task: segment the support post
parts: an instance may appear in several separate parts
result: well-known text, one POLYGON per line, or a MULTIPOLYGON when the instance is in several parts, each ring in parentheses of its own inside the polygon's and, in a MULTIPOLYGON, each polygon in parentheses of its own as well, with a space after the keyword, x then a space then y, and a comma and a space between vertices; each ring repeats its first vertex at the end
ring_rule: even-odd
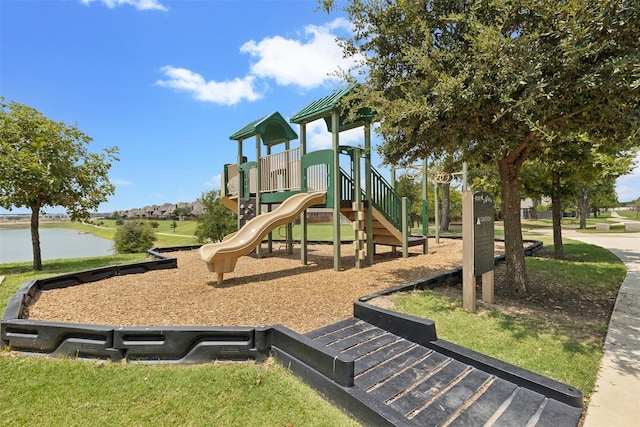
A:
POLYGON ((365 164, 365 193, 368 202, 366 208, 365 224, 366 240, 366 255, 367 265, 373 265, 373 256, 375 251, 373 237, 373 226, 372 205, 371 201, 372 195, 372 177, 371 154, 371 126, 369 122, 364 123, 364 138, 365 152, 364 156, 365 164))
POLYGON ((332 128, 332 137, 333 159, 334 166, 333 169, 333 205, 333 237, 334 259, 334 271, 341 271, 341 251, 340 247, 341 243, 340 232, 340 207, 341 201, 340 168, 338 147, 339 145, 339 110, 336 109, 331 112, 332 128))
MULTIPOLYGON (((260 195, 261 191, 261 146, 260 147, 261 139, 261 134, 257 132, 256 137, 256 216, 261 215, 261 199, 260 195)), ((260 241, 256 247, 256 255, 258 259, 262 258, 262 242, 260 241)), ((250 175, 249 178, 250 181, 250 175)))
POLYGON ((436 244, 439 244, 440 219, 439 210, 439 184, 436 180, 434 183, 434 207, 435 227, 434 231, 435 235, 435 240, 436 244))
POLYGON ((410 233, 409 229, 408 218, 408 197, 402 197, 402 244, 403 258, 408 258, 408 238, 410 233))
MULTIPOLYGON (((284 184, 286 188, 290 190, 291 177, 290 170, 290 142, 288 139, 285 143, 285 171, 284 184)), ((287 254, 292 256, 293 252, 293 223, 288 223, 286 226, 286 240, 287 254)))
POLYGON ((482 274, 482 301, 486 303, 492 304, 495 302, 494 293, 494 269, 489 271, 482 274))
POLYGON ((473 193, 470 191, 463 191, 463 218, 462 220, 463 234, 463 308, 468 311, 475 312, 476 308, 476 283, 474 272, 474 234, 473 211, 473 193))
POLYGON ((428 253, 429 218, 428 209, 428 182, 427 171, 428 163, 426 158, 424 158, 422 166, 422 234, 424 238, 423 253, 426 254, 428 253))
MULTIPOLYGON (((301 213, 300 219, 301 247, 301 263, 306 266, 308 262, 307 243, 308 243, 307 226, 307 212, 306 210, 301 213)), ((306 122, 300 123, 300 151, 301 159, 306 153, 306 122)), ((303 178, 305 172, 302 167, 302 161, 300 161, 300 180, 301 186, 303 181, 306 182, 303 178)), ((301 191, 308 191, 308 188, 301 188, 301 191)))
POLYGON ((360 164, 361 150, 358 148, 354 148, 353 155, 354 179, 353 177, 354 186, 353 190, 355 194, 354 195, 355 200, 353 205, 355 217, 355 237, 354 241, 355 249, 355 267, 359 269, 362 267, 362 261, 364 261, 363 244, 362 234, 364 234, 363 225, 363 221, 361 221, 362 203, 362 194, 360 185, 361 179, 360 164))
POLYGON ((241 226, 241 209, 240 207, 243 196, 243 187, 244 189, 243 175, 240 170, 240 166, 243 161, 243 146, 241 138, 238 142, 237 173, 238 173, 237 182, 238 182, 237 197, 237 229, 240 230, 241 226))
POLYGON ((463 191, 467 191, 468 189, 468 167, 467 162, 463 162, 463 185, 462 187, 463 191))
POLYGON ((396 189, 397 178, 396 173, 396 169, 395 165, 392 165, 391 168, 391 187, 394 189, 396 189))
MULTIPOLYGON (((271 230, 268 234, 267 247, 267 252, 271 254, 273 251, 273 233, 271 230)), ((270 156, 271 152, 271 146, 267 146, 266 151, 266 157, 270 156)), ((270 203, 267 208, 267 211, 270 212, 271 210, 272 205, 270 203)))

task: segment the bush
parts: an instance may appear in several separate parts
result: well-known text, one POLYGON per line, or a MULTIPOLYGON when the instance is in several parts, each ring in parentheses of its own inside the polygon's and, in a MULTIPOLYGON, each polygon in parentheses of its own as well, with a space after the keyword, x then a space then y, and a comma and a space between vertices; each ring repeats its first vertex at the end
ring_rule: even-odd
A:
POLYGON ((153 243, 156 239, 153 229, 147 222, 137 221, 130 221, 117 228, 114 238, 114 247, 117 253, 139 253, 144 252, 153 247, 153 243))
POLYGON ((116 219, 115 224, 116 226, 120 226, 124 225, 125 221, 121 218, 117 218, 119 219, 116 219))
POLYGON ((160 225, 158 221, 151 221, 150 223, 151 227, 155 229, 159 228, 159 224, 160 225))

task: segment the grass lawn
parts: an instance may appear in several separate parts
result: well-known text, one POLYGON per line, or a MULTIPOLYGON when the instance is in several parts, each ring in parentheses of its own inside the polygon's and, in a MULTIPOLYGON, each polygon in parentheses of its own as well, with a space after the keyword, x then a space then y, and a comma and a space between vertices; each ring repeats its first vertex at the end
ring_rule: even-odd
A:
POLYGON ((618 210, 617 213, 622 217, 627 219, 636 221, 640 221, 640 210, 618 210))
MULTIPOLYGON (((5 351, 0 353, 0 419, 3 426, 39 425, 44 426, 64 425, 85 426, 108 425, 163 426, 187 425, 192 426, 305 426, 355 426, 359 424, 345 415, 282 367, 271 361, 261 364, 250 362, 226 363, 218 362, 196 366, 142 365, 96 361, 82 361, 27 357, 5 351)), ((143 254, 113 256, 90 259, 46 261, 43 273, 30 272, 31 263, 0 264, 0 275, 7 276, 0 287, 0 312, 4 312, 8 300, 25 281, 35 278, 109 265, 140 261, 145 258, 143 254)))
MULTIPOLYGON (((565 244, 566 260, 556 260, 546 257, 527 258, 527 267, 531 283, 529 296, 524 299, 509 294, 500 283, 504 265, 496 271, 496 305, 479 304, 479 310, 473 314, 462 309, 461 288, 439 288, 432 291, 411 292, 393 297, 394 308, 401 312, 435 320, 438 337, 568 384, 581 390, 587 400, 593 392, 609 318, 618 289, 626 274, 625 266, 609 252, 599 247, 568 240, 565 244)), ((547 253, 554 253, 548 238, 543 237, 547 253)), ((539 239, 541 236, 525 236, 539 239)))
MULTIPOLYGON (((113 423, 128 425, 307 425, 347 426, 357 424, 314 393, 311 389, 275 363, 214 363, 197 366, 135 365, 25 357, 0 351, 0 417, 5 425, 91 425, 113 423)), ((480 305, 477 313, 468 313, 462 309, 461 290, 458 286, 394 296, 392 301, 398 311, 435 320, 439 337, 568 384, 581 390, 587 401, 593 391, 609 317, 617 291, 626 273, 624 265, 608 251, 595 246, 568 240, 565 245, 566 259, 559 261, 546 256, 526 259, 531 284, 529 296, 525 299, 510 295, 500 284, 503 272, 496 270, 496 305, 480 305)), ((0 275, 7 276, 0 288, 0 312, 4 311, 8 300, 23 283, 29 279, 144 259, 144 253, 88 259, 46 261, 43 273, 30 272, 30 263, 0 265, 0 275)), ((524 238, 543 240, 547 253, 553 254, 552 237, 524 233, 524 238)), ((325 240, 331 227, 313 224, 314 239, 325 240)), ((343 229, 343 236, 350 236, 348 229, 343 229)))
MULTIPOLYGON (((157 221, 159 225, 155 231, 157 240, 154 242, 154 246, 163 247, 189 245, 196 245, 198 242, 194 235, 197 222, 192 220, 180 221, 176 221, 176 226, 175 231, 171 226, 173 221, 163 221, 157 221)), ((115 220, 101 220, 93 222, 96 224, 88 224, 66 221, 45 222, 40 226, 43 228, 49 227, 66 228, 90 233, 99 237, 113 240, 116 229, 115 220)), ((315 223, 308 225, 308 240, 313 241, 333 241, 333 229, 331 223, 315 223)), ((341 224, 341 239, 346 240, 354 239, 354 230, 350 224, 341 224)), ((272 231, 273 240, 284 240, 286 236, 286 227, 282 226, 272 231)), ((293 230, 293 236, 294 240, 300 240, 300 229, 299 225, 294 225, 293 230)))

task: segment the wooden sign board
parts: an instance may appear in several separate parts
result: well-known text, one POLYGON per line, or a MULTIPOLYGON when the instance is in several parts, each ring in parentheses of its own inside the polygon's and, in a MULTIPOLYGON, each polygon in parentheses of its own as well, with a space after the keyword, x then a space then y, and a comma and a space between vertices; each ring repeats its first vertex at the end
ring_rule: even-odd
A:
POLYGON ((473 221, 474 225, 473 230, 474 254, 474 276, 479 276, 494 269, 495 258, 494 253, 495 236, 494 223, 494 203, 492 195, 485 192, 477 192, 473 194, 473 221))
POLYGON ((493 288, 494 250, 494 209, 493 198, 489 193, 465 191, 463 195, 463 307, 469 311, 476 311, 476 276, 482 276, 482 298, 484 302, 494 303, 493 288))

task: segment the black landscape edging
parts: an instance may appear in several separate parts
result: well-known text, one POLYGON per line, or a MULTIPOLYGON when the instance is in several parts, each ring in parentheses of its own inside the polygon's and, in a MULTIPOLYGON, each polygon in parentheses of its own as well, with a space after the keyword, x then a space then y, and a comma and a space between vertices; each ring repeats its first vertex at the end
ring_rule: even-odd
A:
POLYGON ((301 363, 320 373, 344 387, 351 387, 354 383, 354 359, 346 356, 337 351, 326 348, 320 345, 313 340, 281 325, 274 325, 268 329, 268 342, 273 354, 277 357, 281 350, 285 352, 290 356, 295 358, 301 363))
POLYGON ((366 304, 362 302, 356 302, 354 305, 354 317, 364 321, 377 327, 407 340, 426 347, 431 342, 437 339, 435 323, 431 320, 403 314, 366 304))
POLYGON ((83 284, 121 275, 142 273, 155 270, 177 268, 177 259, 158 254, 151 254, 156 259, 135 263, 104 267, 27 281, 10 299, 0 322, 0 346, 7 346, 18 351, 45 353, 57 356, 81 357, 79 356, 106 358, 117 360, 123 359, 122 351, 112 347, 114 327, 108 326, 32 320, 22 318, 27 314, 30 303, 41 291, 83 284))
MULTIPOLYGON (((191 250, 198 247, 155 248, 149 253, 157 260, 112 267, 106 267, 26 282, 10 300, 1 322, 1 343, 15 350, 61 357, 100 358, 137 363, 206 363, 216 359, 239 360, 253 359, 262 360, 271 353, 276 360, 318 391, 368 425, 387 425, 392 426, 413 425, 397 413, 375 401, 364 391, 354 387, 355 359, 280 325, 256 327, 157 326, 149 327, 120 327, 31 320, 22 318, 27 312, 29 303, 43 290, 76 285, 114 276, 177 267, 177 260, 161 254, 178 250, 191 250)), ((434 321, 401 314, 366 304, 365 301, 379 295, 375 294, 354 303, 354 317, 393 334, 513 383, 558 401, 558 414, 565 413, 562 404, 581 410, 582 406, 582 392, 561 383, 437 338, 434 321)), ((382 292, 450 283, 461 276, 461 269, 457 269, 382 292)), ((530 254, 535 253, 543 244, 536 242, 530 254)))
MULTIPOLYGON (((443 272, 401 285, 396 286, 371 294, 359 298, 359 302, 366 302, 378 297, 385 296, 401 292, 409 292, 415 290, 433 289, 437 287, 454 285, 462 282, 462 266, 458 268, 443 272)), ((533 256, 544 247, 542 241, 528 240, 523 241, 532 244, 524 249, 525 256, 533 256)), ((495 266, 500 265, 506 262, 505 255, 495 256, 495 266)), ((461 239, 461 236, 447 236, 446 239, 461 239)), ((501 239, 496 239, 496 241, 505 241, 501 239)))
POLYGON ((253 359, 259 359, 264 356, 256 351, 255 338, 256 330, 252 327, 217 327, 195 326, 162 326, 146 327, 129 327, 115 328, 113 332, 113 346, 123 352, 129 362, 143 362, 206 363, 216 359, 240 360, 253 359))

